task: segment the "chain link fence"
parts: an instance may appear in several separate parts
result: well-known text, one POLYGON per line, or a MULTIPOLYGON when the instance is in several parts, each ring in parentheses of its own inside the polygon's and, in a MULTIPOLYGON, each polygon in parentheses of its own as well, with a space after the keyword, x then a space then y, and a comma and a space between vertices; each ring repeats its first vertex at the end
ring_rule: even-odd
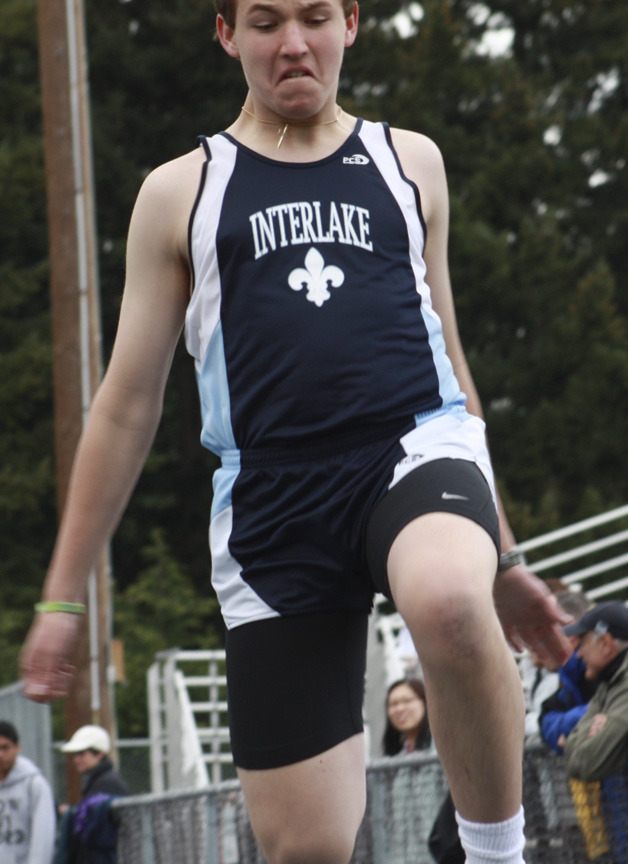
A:
MULTIPOLYGON (((237 781, 228 781, 204 790, 140 796, 120 800, 114 805, 120 819, 119 864, 241 864, 263 864, 264 860, 255 843, 237 781)), ((582 864, 592 859, 598 864, 626 864, 628 860, 628 777, 618 777, 605 784, 569 784, 561 759, 543 748, 526 750, 524 765, 524 803, 526 810, 526 861, 530 864, 582 864)), ((446 784, 437 758, 418 754, 373 762, 367 770, 368 807, 357 840, 351 864, 434 864, 426 844, 434 817, 446 793, 446 784)))

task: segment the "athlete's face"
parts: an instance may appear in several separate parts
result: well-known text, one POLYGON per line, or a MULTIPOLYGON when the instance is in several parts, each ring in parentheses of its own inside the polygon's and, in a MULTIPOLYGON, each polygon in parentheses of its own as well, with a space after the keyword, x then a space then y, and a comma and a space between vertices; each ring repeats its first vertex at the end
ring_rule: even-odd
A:
POLYGON ((254 111, 259 118, 273 119, 277 116, 288 119, 309 119, 330 110, 335 104, 340 71, 345 48, 353 44, 357 32, 358 14, 357 4, 349 17, 345 17, 341 0, 238 0, 234 28, 229 27, 220 14, 217 19, 217 31, 222 45, 229 55, 240 60, 250 92, 254 111))

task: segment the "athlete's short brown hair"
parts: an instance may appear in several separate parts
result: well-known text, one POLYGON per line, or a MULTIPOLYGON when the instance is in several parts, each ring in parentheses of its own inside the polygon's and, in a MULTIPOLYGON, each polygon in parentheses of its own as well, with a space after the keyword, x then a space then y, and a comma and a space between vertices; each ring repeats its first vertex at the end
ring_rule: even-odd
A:
MULTIPOLYGON (((235 22, 236 4, 237 0, 214 0, 214 5, 218 14, 222 15, 229 27, 235 27, 235 22)), ((341 0, 344 12, 347 17, 352 13, 356 0, 341 0)))

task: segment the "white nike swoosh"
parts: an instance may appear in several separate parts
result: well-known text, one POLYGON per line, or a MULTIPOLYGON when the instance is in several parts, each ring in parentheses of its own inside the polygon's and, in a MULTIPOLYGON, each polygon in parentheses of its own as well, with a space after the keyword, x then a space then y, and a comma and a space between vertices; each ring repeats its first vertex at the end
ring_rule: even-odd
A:
POLYGON ((443 492, 441 496, 442 500, 463 500, 468 501, 469 499, 468 497, 458 494, 453 493, 443 492))

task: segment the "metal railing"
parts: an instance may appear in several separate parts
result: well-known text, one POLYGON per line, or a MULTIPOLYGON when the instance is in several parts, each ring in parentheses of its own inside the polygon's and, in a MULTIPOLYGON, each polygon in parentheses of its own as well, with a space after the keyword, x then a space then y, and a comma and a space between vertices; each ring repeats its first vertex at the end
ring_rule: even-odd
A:
POLYGON ((198 788, 233 776, 227 717, 225 650, 201 651, 183 651, 174 649, 159 654, 148 672, 149 732, 151 744, 151 764, 152 790, 156 792, 181 788, 198 788))
POLYGON ((628 529, 622 528, 611 533, 606 533, 607 526, 613 523, 628 524, 628 504, 520 543, 517 547, 529 555, 542 549, 546 551, 548 547, 564 547, 551 554, 533 561, 531 567, 537 574, 557 576, 566 585, 582 585, 587 582, 586 593, 591 600, 618 594, 628 587, 628 576, 610 579, 597 579, 598 584, 592 587, 587 583, 595 577, 603 577, 621 568, 628 569, 628 529), (623 550, 618 554, 608 558, 607 551, 614 546, 623 550), (583 559, 588 562, 585 566, 573 569, 574 562, 583 559), (577 545, 572 545, 572 539, 584 534, 585 539, 577 545))
MULTIPOLYGON (((183 791, 118 800, 113 806, 120 821, 118 864, 263 864, 264 860, 254 840, 238 782, 229 781, 201 790, 183 791)), ((526 811, 526 863, 531 864, 582 864, 588 860, 589 844, 595 844, 597 864, 624 864, 628 859, 628 777, 618 777, 610 807, 605 791, 586 800, 576 797, 566 776, 562 759, 551 752, 536 747, 526 749, 524 761, 524 804, 526 811)), ((357 839, 351 864, 434 864, 426 844, 437 811, 446 793, 446 785, 437 757, 417 754, 413 756, 378 760, 367 768, 367 809, 357 839)))

